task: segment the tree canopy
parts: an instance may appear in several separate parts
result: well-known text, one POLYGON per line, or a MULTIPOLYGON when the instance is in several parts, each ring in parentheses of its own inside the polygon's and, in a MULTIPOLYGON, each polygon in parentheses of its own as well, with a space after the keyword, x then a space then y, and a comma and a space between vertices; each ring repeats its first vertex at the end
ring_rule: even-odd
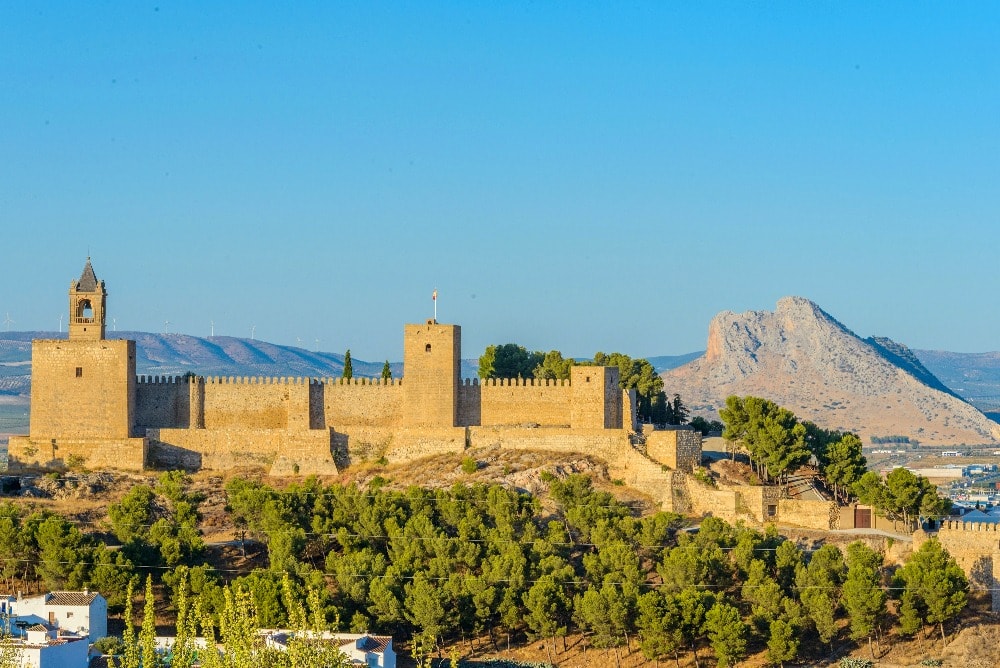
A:
POLYGON ((546 355, 541 352, 530 352, 525 347, 512 343, 497 345, 489 345, 479 360, 479 377, 483 379, 492 378, 534 378, 535 369, 544 363, 546 355))

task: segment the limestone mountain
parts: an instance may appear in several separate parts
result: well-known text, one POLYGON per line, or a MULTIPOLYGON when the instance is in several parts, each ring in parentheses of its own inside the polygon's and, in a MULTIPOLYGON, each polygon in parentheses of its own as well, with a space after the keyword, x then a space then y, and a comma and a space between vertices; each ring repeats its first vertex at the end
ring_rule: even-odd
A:
POLYGON ((685 365, 662 374, 668 393, 678 392, 693 412, 715 420, 728 395, 754 395, 768 398, 824 428, 854 431, 866 439, 882 436, 906 436, 921 443, 942 445, 992 443, 1000 438, 1000 426, 954 394, 932 374, 906 346, 884 338, 862 339, 808 299, 789 296, 778 301, 775 311, 721 312, 711 320, 705 355, 685 365))

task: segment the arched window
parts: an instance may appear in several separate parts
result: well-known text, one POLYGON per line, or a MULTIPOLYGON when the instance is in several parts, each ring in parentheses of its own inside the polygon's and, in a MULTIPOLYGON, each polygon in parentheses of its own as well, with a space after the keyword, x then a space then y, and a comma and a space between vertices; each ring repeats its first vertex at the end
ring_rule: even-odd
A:
POLYGON ((428 342, 425 346, 425 351, 426 353, 430 353, 431 351, 431 344, 429 343, 428 342))
POLYGON ((81 321, 88 322, 94 320, 94 311, 90 299, 83 299, 78 302, 77 317, 81 321))

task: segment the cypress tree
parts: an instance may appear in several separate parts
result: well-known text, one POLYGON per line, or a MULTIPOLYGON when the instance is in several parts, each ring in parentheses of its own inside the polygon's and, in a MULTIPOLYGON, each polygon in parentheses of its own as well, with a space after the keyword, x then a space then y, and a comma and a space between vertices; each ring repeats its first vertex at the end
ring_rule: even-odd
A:
POLYGON ((344 365, 342 377, 346 379, 350 379, 353 377, 353 373, 351 355, 350 349, 347 349, 344 359, 344 365))
POLYGON ((381 378, 386 381, 392 379, 392 374, 388 359, 386 360, 383 367, 381 374, 381 378))

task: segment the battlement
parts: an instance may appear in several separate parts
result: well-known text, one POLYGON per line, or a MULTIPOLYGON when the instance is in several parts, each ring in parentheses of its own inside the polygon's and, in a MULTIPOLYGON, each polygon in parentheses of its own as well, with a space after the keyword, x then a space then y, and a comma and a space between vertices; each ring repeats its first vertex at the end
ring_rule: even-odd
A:
POLYGON ((385 387, 402 386, 402 379, 392 378, 388 379, 376 378, 363 378, 353 378, 349 379, 341 378, 328 378, 316 379, 317 383, 328 385, 336 385, 341 386, 345 385, 378 386, 385 387))
POLYGON ((504 387, 567 387, 571 386, 570 380, 564 379, 505 378, 490 378, 481 380, 478 378, 467 378, 462 382, 463 386, 478 386, 491 387, 495 386, 504 387))
POLYGON ((265 377, 261 376, 249 377, 217 376, 205 377, 188 375, 178 376, 168 376, 138 375, 136 379, 138 384, 147 385, 179 384, 192 385, 206 384, 213 385, 238 385, 242 384, 257 385, 301 385, 378 386, 385 387, 402 385, 402 379, 364 378, 366 377, 347 379, 343 378, 289 377, 265 377))
POLYGON ((965 522, 957 520, 949 520, 941 522, 940 530, 944 530, 970 532, 977 532, 1000 533, 1000 524, 987 522, 965 522))

